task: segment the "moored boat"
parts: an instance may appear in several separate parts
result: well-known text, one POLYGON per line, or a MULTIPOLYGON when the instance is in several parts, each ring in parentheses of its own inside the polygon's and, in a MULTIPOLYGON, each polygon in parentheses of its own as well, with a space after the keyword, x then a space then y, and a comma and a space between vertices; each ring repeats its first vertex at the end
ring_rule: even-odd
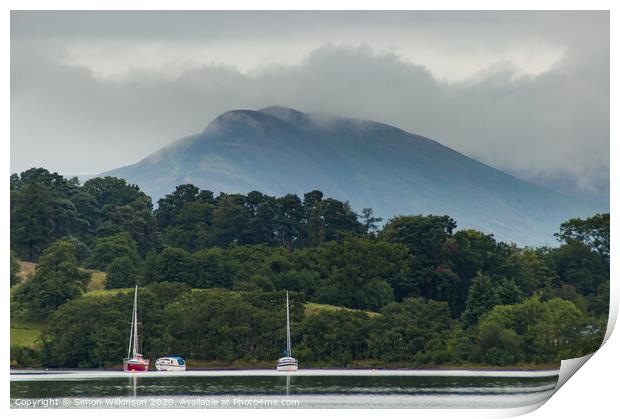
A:
POLYGON ((181 357, 177 355, 170 355, 158 358, 155 365, 158 371, 186 371, 186 365, 185 360, 181 357))
POLYGON ((286 297, 286 311, 287 315, 286 319, 287 337, 287 346, 285 356, 278 359, 276 366, 277 371, 296 371, 298 368, 298 361, 292 355, 291 340, 290 329, 289 296, 287 290, 286 297))
POLYGON ((135 288, 133 309, 132 318, 127 358, 124 359, 123 366, 124 371, 129 372, 147 372, 150 360, 142 358, 144 357, 139 351, 138 325, 137 308, 137 298, 138 288, 136 284, 135 288))

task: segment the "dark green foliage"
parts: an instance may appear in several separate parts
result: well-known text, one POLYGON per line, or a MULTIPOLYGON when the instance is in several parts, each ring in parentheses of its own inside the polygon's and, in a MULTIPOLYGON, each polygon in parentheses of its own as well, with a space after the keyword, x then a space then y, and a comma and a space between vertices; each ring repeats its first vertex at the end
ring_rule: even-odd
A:
POLYGON ((177 248, 166 248, 157 256, 153 255, 146 261, 145 278, 147 283, 164 281, 184 283, 196 288, 224 287, 245 290, 289 290, 301 292, 318 302, 355 308, 377 310, 393 300, 392 283, 402 283, 408 272, 407 250, 402 246, 370 238, 347 237, 341 243, 328 242, 314 248, 304 249, 290 253, 286 249, 263 246, 234 246, 226 249, 212 248, 193 253, 177 248))
POLYGON ((447 333, 451 328, 453 323, 447 303, 433 301, 414 298, 405 299, 402 303, 391 303, 383 310, 383 315, 375 319, 369 338, 369 350, 375 358, 388 362, 414 362, 419 354, 426 352, 431 353, 445 346, 447 339, 447 333))
POLYGON ((554 298, 560 298, 564 300, 572 302, 577 307, 584 313, 588 312, 590 303, 586 297, 576 291, 575 287, 569 284, 563 284, 559 287, 546 289, 542 295, 542 300, 545 301, 554 298))
POLYGON ((156 296, 161 306, 164 307, 169 303, 173 302, 181 296, 187 294, 191 292, 191 287, 184 284, 175 283, 169 282, 159 282, 161 283, 153 284, 149 285, 148 289, 156 296))
POLYGON ((11 249, 10 256, 10 286, 12 286, 18 283, 19 279, 18 275, 20 271, 20 266, 18 261, 13 251, 11 249))
POLYGON ((610 213, 598 214, 585 220, 579 219, 572 219, 560 225, 560 232, 556 234, 559 240, 566 242, 573 240, 580 242, 599 254, 608 260, 610 249, 610 213))
POLYGON ((549 267, 539 253, 530 249, 512 249, 505 259, 498 267, 497 272, 507 278, 511 278, 519 289, 527 296, 531 296, 537 291, 551 287, 557 284, 559 279, 558 273, 549 267))
POLYGON ((115 257, 107 267, 106 285, 105 285, 106 289, 125 288, 131 287, 142 282, 141 279, 140 270, 135 261, 126 256, 115 257))
MULTIPOLYGON (((279 292, 279 304, 257 304, 247 300, 241 295, 233 293, 201 292, 194 292, 182 296, 177 302, 167 306, 165 312, 167 318, 174 322, 175 326, 171 333, 177 344, 171 350, 183 350, 188 356, 208 360, 222 360, 228 362, 238 359, 254 360, 277 359, 286 343, 284 295, 279 292)), ((296 302, 292 300, 293 312, 297 311, 296 302)), ((293 330, 295 330, 296 316, 293 316, 293 330)), ((265 298, 272 299, 268 293, 265 298)))
POLYGON ((53 232, 52 219, 53 207, 51 193, 47 188, 38 184, 27 184, 19 192, 11 192, 11 246, 21 258, 31 261, 36 260, 43 250, 53 239, 53 232))
POLYGON ((521 361, 524 357, 523 348, 523 338, 511 329, 504 328, 495 323, 484 323, 480 328, 478 336, 480 352, 484 361, 493 365, 513 365, 521 361))
POLYGON ((79 263, 81 263, 91 255, 92 253, 91 249, 83 242, 78 238, 74 236, 64 236, 60 240, 73 244, 76 250, 76 257, 79 263))
MULTIPOLYGON (((466 334, 452 318, 447 303, 414 299, 388 304, 382 315, 370 317, 366 313, 353 311, 324 311, 305 316, 301 294, 291 293, 291 310, 293 354, 306 365, 350 366, 355 361, 368 360, 382 364, 393 363, 400 365, 439 365, 446 363, 477 362, 493 365, 513 365, 518 362, 549 362, 593 351, 600 342, 604 328, 599 322, 592 322, 570 302, 559 299, 542 302, 536 296, 517 305, 499 305, 484 315, 478 327, 466 334)), ((160 283, 139 290, 142 350, 151 359, 162 353, 180 353, 188 358, 225 362, 239 360, 272 362, 282 354, 285 344, 285 312, 283 292, 234 292, 223 290, 193 290, 176 283, 160 283)), ((43 340, 46 363, 51 366, 72 367, 87 367, 119 364, 125 355, 132 293, 113 296, 87 297, 66 303, 55 313, 43 340)))
POLYGON ((542 303, 537 295, 519 304, 497 306, 482 317, 479 328, 480 348, 483 354, 485 361, 501 365, 514 363, 524 357, 535 362, 548 362, 555 360, 573 358, 589 353, 596 348, 596 341, 599 345, 602 338, 602 331, 588 326, 589 322, 586 316, 571 302, 557 298, 542 303))
POLYGON ((152 200, 135 185, 127 184, 126 180, 107 176, 102 178, 93 178, 84 183, 83 191, 91 196, 95 201, 100 209, 100 219, 97 230, 97 237, 109 236, 124 232, 128 232, 137 245, 138 252, 143 258, 149 250, 158 250, 161 246, 161 240, 152 211, 152 200))
POLYGON ((88 241, 95 231, 98 213, 95 203, 78 185, 75 180, 67 180, 56 173, 50 174, 46 169, 32 169, 24 172, 19 176, 12 177, 11 186, 11 245, 19 257, 31 261, 36 260, 48 244, 66 235, 72 235, 82 240, 88 241))
POLYGON ((96 367, 103 366, 106 361, 119 360, 126 356, 122 342, 127 339, 128 334, 124 333, 120 325, 127 325, 131 321, 129 299, 125 297, 127 313, 122 313, 120 309, 114 307, 112 299, 96 298, 82 298, 64 305, 52 315, 49 329, 45 331, 42 339, 44 352, 46 356, 44 363, 51 367, 96 367))
MULTIPOLYGON (((313 191, 305 194, 303 202, 297 195, 290 194, 275 198, 253 190, 246 195, 238 194, 221 194, 215 199, 211 191, 201 191, 193 185, 187 184, 178 186, 174 192, 159 200, 159 206, 154 212, 159 227, 164 235, 164 240, 169 246, 182 248, 191 251, 214 246, 225 247, 232 245, 262 244, 283 247, 290 251, 302 247, 315 246, 325 241, 336 240, 344 233, 363 234, 364 228, 348 203, 329 198, 323 199, 323 194, 319 191, 313 191)), ((372 217, 369 222, 375 223, 380 220, 372 217)))
POLYGON ((83 186, 83 190, 95 199, 98 205, 102 207, 109 205, 120 207, 131 203, 138 199, 147 196, 141 192, 138 186, 132 184, 128 184, 124 179, 107 176, 105 177, 99 177, 91 179, 85 182, 83 186))
POLYGON ((559 277, 560 283, 570 284, 580 293, 587 296, 594 294, 601 285, 609 281, 609 263, 605 261, 605 257, 582 243, 574 240, 570 240, 559 248, 551 250, 546 256, 547 262, 559 277))
POLYGON ((139 260, 137 245, 128 232, 122 232, 111 236, 98 238, 94 243, 92 253, 84 262, 87 267, 100 270, 106 270, 109 264, 115 259, 121 257, 128 257, 135 265, 139 260))
POLYGON ((114 235, 123 232, 129 233, 138 246, 138 252, 142 257, 150 250, 160 250, 161 240, 152 211, 151 199, 134 185, 128 185, 125 180, 110 177, 90 179, 81 188, 76 178, 68 180, 56 173, 50 174, 46 169, 32 169, 11 177, 11 247, 15 250, 18 257, 35 262, 45 247, 54 241, 62 238, 75 243, 80 261, 87 257, 95 236, 101 237, 114 235))
POLYGON ((468 292, 474 278, 479 272, 500 274, 500 269, 511 253, 511 249, 503 243, 496 242, 492 235, 487 235, 474 230, 462 230, 457 232, 447 241, 448 255, 448 263, 454 273, 458 276, 459 280, 451 290, 451 295, 449 301, 450 307, 454 317, 459 317, 465 309, 468 292))
POLYGON ((192 286, 196 286, 198 274, 199 274, 198 267, 194 260, 191 253, 179 248, 165 248, 159 256, 157 262, 156 277, 147 279, 150 282, 157 282, 161 281, 174 282, 180 282, 192 286))
POLYGON ((497 305, 504 304, 514 304, 520 302, 523 298, 523 293, 516 284, 513 279, 507 279, 503 277, 495 276, 489 276, 482 274, 478 274, 474 279, 469 291, 465 310, 463 314, 463 322, 466 327, 475 324, 483 313, 487 312, 497 305))
POLYGON ((411 296, 419 296, 432 299, 447 301, 447 297, 454 292, 453 288, 460 287, 454 276, 446 273, 450 268, 448 262, 449 247, 448 240, 456 226, 456 222, 447 216, 401 216, 391 219, 385 226, 379 237, 393 243, 402 244, 408 248, 412 256, 410 270, 407 280, 395 287, 394 291, 398 301, 411 296))
POLYGON ((62 241, 57 241, 47 248, 41 257, 34 276, 20 286, 16 291, 14 296, 15 302, 23 316, 28 319, 38 319, 45 318, 52 312, 67 301, 77 298, 85 289, 91 274, 79 270, 75 253, 75 247, 70 243, 62 241))
POLYGON ((408 262, 406 249, 402 246, 392 244, 382 241, 377 241, 370 238, 356 238, 350 237, 343 240, 342 245, 335 242, 329 242, 316 249, 315 256, 325 272, 320 284, 316 291, 316 298, 319 302, 361 309, 378 310, 394 299, 391 283, 397 284, 403 281, 408 271, 408 262))
MULTIPOLYGON (((257 192, 215 195, 184 184, 160 200, 154 212, 150 199, 134 185, 113 177, 95 178, 80 186, 76 179, 67 179, 39 168, 11 176, 11 285, 17 284, 17 258, 40 262, 33 277, 15 285, 13 314, 28 319, 52 319, 38 360, 54 366, 100 366, 119 362, 124 355, 131 304, 130 296, 80 298, 89 277, 77 265, 107 271, 107 288, 128 288, 136 284, 148 286, 139 292, 145 351, 152 356, 167 352, 183 352, 187 357, 229 362, 241 358, 250 361, 274 360, 284 347, 284 292, 291 292, 294 351, 302 361, 319 365, 348 366, 358 364, 437 365, 469 362, 498 365, 556 362, 563 357, 577 356, 597 348, 604 332, 609 309, 609 214, 566 221, 557 234, 562 243, 558 248, 521 248, 496 241, 494 237, 474 230, 455 231, 456 224, 449 216, 419 215, 394 217, 378 232, 379 218, 367 207, 359 218, 347 203, 323 196, 322 191, 276 197, 257 192), (304 301, 342 306, 308 314, 304 314, 304 301), (369 314, 344 308, 378 312, 369 314)), ((20 365, 36 362, 31 353, 14 353, 20 365)))
POLYGON ((324 362, 330 365, 346 367, 354 360, 365 359, 369 357, 368 348, 368 337, 372 324, 367 314, 362 312, 340 311, 325 311, 315 315, 306 316, 300 326, 298 335, 303 339, 297 347, 294 355, 307 361, 324 362))
POLYGON ((598 317, 599 316, 605 321, 608 316, 609 312, 610 296, 610 285, 609 280, 599 285, 596 294, 590 297, 589 308, 592 314, 598 317))
POLYGON ((42 360, 42 354, 41 352, 29 347, 15 345, 11 345, 10 350, 10 355, 11 365, 22 367, 40 367, 42 360))

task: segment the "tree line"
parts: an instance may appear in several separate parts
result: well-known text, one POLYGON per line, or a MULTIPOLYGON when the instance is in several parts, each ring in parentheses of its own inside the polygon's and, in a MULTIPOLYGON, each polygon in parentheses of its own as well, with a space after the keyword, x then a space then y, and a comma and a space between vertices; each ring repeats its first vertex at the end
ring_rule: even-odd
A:
POLYGON ((345 366, 357 361, 427 365, 456 364, 465 362, 507 365, 523 362, 546 363, 595 350, 604 333, 609 301, 609 214, 570 220, 558 227, 559 247, 522 248, 496 241, 492 235, 472 230, 457 230, 456 222, 447 215, 411 215, 394 217, 380 227, 381 220, 368 207, 358 216, 346 202, 324 197, 320 191, 274 197, 255 191, 245 194, 214 194, 191 185, 180 185, 153 208, 150 197, 122 179, 107 177, 90 179, 83 184, 39 168, 11 176, 11 285, 15 287, 11 313, 15 318, 50 321, 42 341, 39 362, 61 366, 101 366, 121 360, 130 300, 123 292, 113 296, 84 295, 90 277, 85 268, 107 271, 106 288, 115 289, 140 284, 146 353, 185 352, 189 358, 225 361, 240 358, 251 361, 273 359, 281 352, 283 290, 292 291, 295 351, 301 360, 345 366), (18 282, 16 258, 39 263, 31 278, 18 282), (303 303, 331 304, 347 308, 304 314, 303 303))

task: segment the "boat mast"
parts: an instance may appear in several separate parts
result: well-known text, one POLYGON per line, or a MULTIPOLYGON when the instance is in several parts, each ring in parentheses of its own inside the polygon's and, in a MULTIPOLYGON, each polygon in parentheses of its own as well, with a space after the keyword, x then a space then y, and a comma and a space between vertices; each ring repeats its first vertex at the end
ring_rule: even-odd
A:
POLYGON ((134 304, 134 311, 133 316, 134 320, 133 337, 134 337, 133 342, 133 357, 135 357, 138 352, 138 330, 137 323, 138 325, 137 310, 137 294, 138 288, 136 283, 135 287, 134 304))
POLYGON ((292 357, 291 346, 290 326, 289 311, 289 298, 288 291, 287 291, 286 295, 286 299, 287 319, 287 356, 292 357))
POLYGON ((131 352, 133 341, 133 331, 135 318, 134 317, 134 312, 132 309, 132 317, 130 331, 130 335, 129 339, 128 348, 127 359, 130 359, 131 357, 131 352))

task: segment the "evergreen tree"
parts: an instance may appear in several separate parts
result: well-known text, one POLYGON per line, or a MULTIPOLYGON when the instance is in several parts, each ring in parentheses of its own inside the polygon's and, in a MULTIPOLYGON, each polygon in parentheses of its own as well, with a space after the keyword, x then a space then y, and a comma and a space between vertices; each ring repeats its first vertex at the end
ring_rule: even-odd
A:
POLYGON ((54 229, 52 217, 53 212, 52 195, 49 189, 37 183, 28 183, 18 192, 11 195, 11 245, 19 257, 28 261, 35 261, 53 239, 53 233, 54 229))

